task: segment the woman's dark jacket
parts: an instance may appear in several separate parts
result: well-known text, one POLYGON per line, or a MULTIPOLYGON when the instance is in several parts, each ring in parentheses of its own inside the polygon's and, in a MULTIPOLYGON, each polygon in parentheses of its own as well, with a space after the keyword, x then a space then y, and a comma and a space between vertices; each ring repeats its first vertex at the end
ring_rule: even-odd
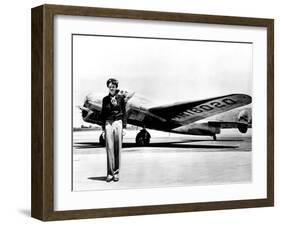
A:
POLYGON ((111 94, 110 94, 104 97, 102 103, 101 118, 102 124, 102 128, 105 129, 105 124, 106 120, 114 121, 117 120, 122 120, 123 128, 126 128, 127 121, 126 114, 126 105, 124 95, 122 95, 118 94, 118 89, 116 93, 113 97, 111 94), (116 104, 115 106, 112 102, 112 98, 114 98, 115 96, 116 104))

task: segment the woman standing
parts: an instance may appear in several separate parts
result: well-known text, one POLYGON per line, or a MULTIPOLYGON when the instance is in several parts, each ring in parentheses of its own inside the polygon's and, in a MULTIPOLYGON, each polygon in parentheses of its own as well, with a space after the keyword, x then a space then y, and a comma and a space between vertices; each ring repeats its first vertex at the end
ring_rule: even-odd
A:
POLYGON ((106 84, 109 90, 109 94, 103 98, 102 105, 101 117, 102 121, 102 127, 105 132, 105 136, 107 157, 107 176, 106 181, 108 182, 113 181, 117 182, 119 179, 120 163, 121 159, 122 139, 123 128, 126 128, 126 114, 125 101, 124 96, 119 94, 118 85, 118 81, 112 78, 107 80, 106 84))

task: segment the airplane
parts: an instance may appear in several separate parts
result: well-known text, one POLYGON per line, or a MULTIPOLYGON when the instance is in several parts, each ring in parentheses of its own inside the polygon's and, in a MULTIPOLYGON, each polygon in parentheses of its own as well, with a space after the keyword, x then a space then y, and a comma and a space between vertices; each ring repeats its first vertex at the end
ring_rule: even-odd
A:
MULTIPOLYGON (((142 128, 142 129, 136 136, 136 144, 141 145, 146 145, 150 143, 151 136, 146 129, 150 129, 181 134, 198 135, 211 136, 216 141, 216 134, 220 134, 221 129, 236 128, 242 133, 246 133, 248 129, 252 127, 251 107, 242 107, 250 104, 252 100, 251 96, 244 94, 232 94, 200 100, 177 102, 165 105, 158 106, 152 105, 152 102, 139 94, 122 90, 118 90, 119 94, 124 96, 126 103, 127 123, 142 128), (230 114, 226 115, 225 112, 233 112, 230 114), (207 121, 203 121, 209 118, 211 119, 207 121)), ((81 111, 83 120, 88 123, 96 124, 101 126, 102 123, 100 115, 102 106, 102 101, 104 94, 90 93, 85 98, 83 106, 78 106, 81 111)), ((101 133, 99 140, 100 144, 105 145, 104 133, 101 133)))

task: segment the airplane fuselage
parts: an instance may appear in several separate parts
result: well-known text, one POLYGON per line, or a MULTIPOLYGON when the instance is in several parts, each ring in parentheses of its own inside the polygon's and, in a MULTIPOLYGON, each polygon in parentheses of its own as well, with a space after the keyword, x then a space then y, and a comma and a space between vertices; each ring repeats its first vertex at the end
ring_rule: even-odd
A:
MULTIPOLYGON (((128 95, 126 107, 127 123, 135 126, 162 131, 184 134, 214 136, 220 133, 222 128, 238 128, 240 132, 245 132, 251 123, 251 108, 249 107, 245 108, 244 105, 250 103, 251 101, 247 95, 241 94, 234 94, 216 98, 212 98, 200 101, 190 102, 185 103, 177 102, 173 104, 157 107, 153 107, 153 104, 145 98, 132 93, 128 95)), ((86 97, 83 106, 79 108, 82 110, 82 117, 85 122, 102 125, 101 114, 100 116, 102 105, 102 95, 91 94, 86 97)))

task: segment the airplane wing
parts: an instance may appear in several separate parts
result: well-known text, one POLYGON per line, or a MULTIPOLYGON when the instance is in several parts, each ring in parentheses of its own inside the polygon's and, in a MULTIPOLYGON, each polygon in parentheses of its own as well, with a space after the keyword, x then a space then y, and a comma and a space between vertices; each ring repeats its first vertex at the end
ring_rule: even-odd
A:
POLYGON ((241 94, 232 94, 223 96, 196 101, 188 102, 178 102, 173 104, 162 106, 150 108, 149 112, 167 120, 183 125, 197 121, 208 117, 240 107, 251 103, 252 99, 249 95, 241 94))
POLYGON ((251 128, 251 124, 245 123, 247 122, 232 122, 228 121, 230 122, 220 121, 208 121, 208 125, 221 128, 223 129, 238 128, 240 127, 238 126, 248 126, 246 127, 251 128))

